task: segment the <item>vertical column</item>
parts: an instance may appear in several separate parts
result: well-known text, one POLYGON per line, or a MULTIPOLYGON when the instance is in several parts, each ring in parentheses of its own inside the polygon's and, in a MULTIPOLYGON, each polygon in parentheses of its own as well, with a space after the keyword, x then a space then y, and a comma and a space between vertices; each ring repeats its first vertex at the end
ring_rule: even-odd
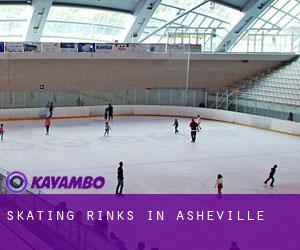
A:
POLYGON ((33 12, 31 20, 29 24, 28 30, 26 36, 26 41, 33 42, 40 42, 40 40, 47 18, 53 1, 51 0, 42 0, 44 1, 37 0, 33 0, 32 2, 33 12))
POLYGON ((24 108, 26 108, 27 104, 26 106, 27 100, 27 94, 26 93, 28 92, 24 91, 24 108))

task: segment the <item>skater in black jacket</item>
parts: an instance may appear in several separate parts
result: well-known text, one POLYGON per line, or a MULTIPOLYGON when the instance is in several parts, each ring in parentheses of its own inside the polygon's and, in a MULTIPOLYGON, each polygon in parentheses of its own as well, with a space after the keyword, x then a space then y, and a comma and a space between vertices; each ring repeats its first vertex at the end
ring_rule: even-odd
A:
POLYGON ((119 166, 117 172, 117 176, 118 182, 116 190, 116 194, 121 194, 122 196, 122 193, 124 185, 124 179, 123 166, 123 162, 119 162, 119 166))
POLYGON ((113 107, 111 103, 109 103, 108 108, 108 117, 109 121, 112 120, 113 120, 113 107))
POLYGON ((173 126, 175 127, 175 134, 179 132, 178 128, 179 126, 178 120, 176 119, 175 118, 173 126))
POLYGON ((274 186, 274 182, 275 182, 274 176, 276 172, 277 165, 274 165, 273 169, 272 167, 270 173, 269 172, 269 177, 266 179, 264 183, 266 184, 271 180, 272 180, 271 183, 270 187, 271 186, 272 187, 274 186))

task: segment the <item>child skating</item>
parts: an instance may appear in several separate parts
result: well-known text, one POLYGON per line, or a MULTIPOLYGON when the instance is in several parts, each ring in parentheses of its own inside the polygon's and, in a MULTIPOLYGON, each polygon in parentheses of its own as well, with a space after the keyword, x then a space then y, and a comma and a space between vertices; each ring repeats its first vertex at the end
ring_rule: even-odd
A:
POLYGON ((198 115, 196 119, 196 123, 198 124, 198 132, 200 128, 201 130, 202 128, 200 125, 202 121, 200 115, 198 115))
POLYGON ((179 126, 178 119, 175 119, 174 122, 173 126, 175 127, 175 134, 179 132, 178 128, 179 126))
POLYGON ((110 133, 111 128, 108 122, 106 122, 105 125, 105 131, 104 136, 108 136, 107 137, 109 136, 109 131, 110 133))
POLYGON ((215 186, 216 189, 217 187, 219 197, 221 197, 222 193, 223 183, 223 176, 220 174, 218 174, 215 186))
POLYGON ((51 121, 49 117, 48 116, 45 120, 44 125, 46 129, 46 135, 49 135, 49 131, 51 123, 51 121))
POLYGON ((5 131, 2 123, 0 126, 0 131, 1 141, 3 141, 4 133, 5 131))
POLYGON ((108 118, 108 111, 109 113, 108 108, 105 108, 104 117, 105 120, 109 119, 108 118))

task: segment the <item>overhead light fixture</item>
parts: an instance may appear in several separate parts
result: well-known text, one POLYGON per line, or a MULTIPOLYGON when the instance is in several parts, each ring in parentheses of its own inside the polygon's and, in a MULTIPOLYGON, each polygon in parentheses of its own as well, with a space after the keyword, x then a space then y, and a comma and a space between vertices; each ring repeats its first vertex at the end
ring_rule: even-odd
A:
POLYGON ((153 6, 153 2, 152 4, 151 2, 147 8, 148 10, 152 10, 153 6))

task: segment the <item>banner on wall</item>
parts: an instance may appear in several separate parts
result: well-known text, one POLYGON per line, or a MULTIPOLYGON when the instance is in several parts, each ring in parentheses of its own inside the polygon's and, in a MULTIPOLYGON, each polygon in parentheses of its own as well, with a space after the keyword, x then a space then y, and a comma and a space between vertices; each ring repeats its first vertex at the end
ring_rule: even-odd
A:
POLYGON ((78 52, 95 52, 95 43, 79 43, 78 46, 78 52))
POLYGON ((162 53, 166 52, 166 44, 149 44, 149 50, 147 51, 154 53, 162 53))
POLYGON ((60 52, 77 52, 78 50, 78 45, 75 43, 60 43, 60 52))
POLYGON ((23 44, 23 48, 24 52, 36 53, 40 53, 41 51, 41 43, 29 42, 31 43, 25 43, 23 44))
POLYGON ((167 45, 168 51, 171 51, 173 53, 183 53, 185 48, 184 44, 169 44, 167 45))
POLYGON ((6 43, 5 44, 5 51, 8 52, 23 52, 23 43, 19 42, 8 42, 6 43))
POLYGON ((111 44, 106 44, 100 43, 96 43, 95 46, 95 51, 98 52, 112 52, 113 50, 113 46, 115 45, 111 44))
POLYGON ((46 53, 50 52, 48 53, 58 53, 60 48, 60 44, 58 43, 42 43, 42 52, 46 53))
POLYGON ((117 43, 119 44, 115 44, 115 49, 116 47, 117 51, 121 52, 125 52, 129 51, 130 47, 130 44, 122 43, 117 43))
POLYGON ((197 45, 193 44, 195 45, 189 44, 191 45, 186 45, 185 48, 185 52, 196 53, 201 53, 202 51, 202 45, 200 44, 197 45))
POLYGON ((129 49, 130 51, 135 52, 148 52, 148 46, 149 48, 148 44, 130 44, 129 49))
POLYGON ((0 54, 2 52, 3 53, 5 49, 4 46, 4 42, 0 42, 0 54))

